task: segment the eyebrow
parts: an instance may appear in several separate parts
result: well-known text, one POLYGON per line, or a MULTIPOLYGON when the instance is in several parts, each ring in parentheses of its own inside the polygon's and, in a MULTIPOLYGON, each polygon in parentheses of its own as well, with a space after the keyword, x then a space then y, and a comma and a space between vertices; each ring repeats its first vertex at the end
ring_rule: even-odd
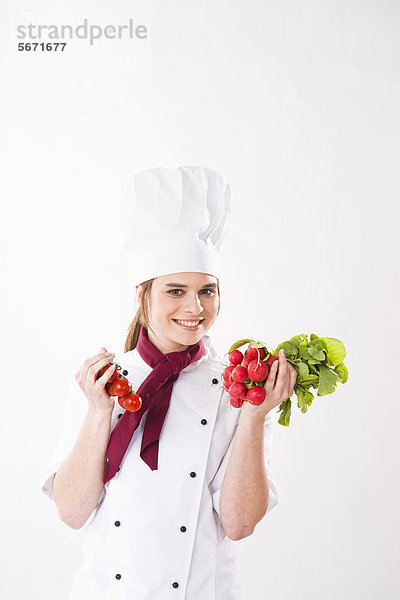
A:
MULTIPOLYGON (((169 283, 164 285, 166 285, 166 287, 183 288, 188 288, 189 286, 177 283, 169 283)), ((201 287, 205 288, 206 287, 217 288, 217 285, 214 283, 208 283, 201 287)))

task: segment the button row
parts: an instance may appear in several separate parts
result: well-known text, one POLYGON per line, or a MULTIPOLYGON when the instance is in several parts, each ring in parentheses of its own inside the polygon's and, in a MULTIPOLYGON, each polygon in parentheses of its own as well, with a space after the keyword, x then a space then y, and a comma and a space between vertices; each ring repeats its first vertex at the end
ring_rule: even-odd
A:
MULTIPOLYGON (((121 580, 122 576, 118 572, 115 576, 116 580, 121 580)), ((172 585, 173 588, 177 588, 179 587, 179 583, 177 582, 173 582, 172 585)), ((181 526, 180 529, 181 532, 186 532, 187 528, 185 526, 181 526)), ((218 379, 214 378, 213 377, 212 382, 214 385, 218 384, 218 379)), ((207 424, 207 420, 202 418, 201 422, 202 426, 207 424)), ((117 527, 118 527, 122 524, 118 520, 113 524, 117 527)), ((196 478, 196 472, 190 472, 190 477, 194 478, 195 476, 196 478)), ((128 371, 124 370, 121 375, 127 376, 128 375, 128 371)), ((122 418, 123 413, 119 413, 121 414, 118 414, 118 419, 122 418)), ((118 467, 117 472, 121 471, 120 470, 120 467, 118 467)))
MULTIPOLYGON (((206 419, 202 419, 201 422, 202 426, 203 425, 207 424, 207 420, 206 419)), ((119 413, 117 417, 119 420, 122 417, 123 413, 119 413)))
MULTIPOLYGON (((216 385, 217 383, 218 385, 219 380, 217 378, 213 378, 212 380, 212 384, 216 385)), ((122 372, 122 375, 126 377, 128 376, 128 372, 125 368, 122 372)))
MULTIPOLYGON (((207 420, 206 419, 202 419, 201 422, 202 425, 206 425, 207 424, 207 420)), ((191 477, 195 477, 197 475, 196 474, 190 474, 191 477)), ((119 414, 118 415, 118 420, 122 415, 123 413, 119 414)), ((117 472, 119 472, 121 467, 118 467, 117 472)))
MULTIPOLYGON (((186 532, 187 528, 185 526, 181 526, 180 529, 181 532, 186 532)), ((114 524, 117 528, 118 527, 121 525, 120 521, 116 520, 114 524)), ((176 588, 179 586, 178 582, 175 582, 171 585, 175 588, 176 588)), ((191 472, 190 475, 192 478, 196 477, 196 472, 191 472)), ((116 574, 115 577, 119 580, 121 579, 121 575, 120 574, 116 574)))
MULTIPOLYGON (((120 573, 117 573, 115 576, 115 577, 117 580, 121 580, 122 576, 120 573)), ((177 588, 179 587, 179 583, 177 582, 173 582, 172 585, 172 587, 177 588)))
MULTIPOLYGON (((121 526, 121 522, 117 520, 117 521, 114 522, 114 524, 116 527, 120 527, 121 526)), ((181 532, 186 532, 187 528, 185 526, 181 526, 180 529, 181 532)))

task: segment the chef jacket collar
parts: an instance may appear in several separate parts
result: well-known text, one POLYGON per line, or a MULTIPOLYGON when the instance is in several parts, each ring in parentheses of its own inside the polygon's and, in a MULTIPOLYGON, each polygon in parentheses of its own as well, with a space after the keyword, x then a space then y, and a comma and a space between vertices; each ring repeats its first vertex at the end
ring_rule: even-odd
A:
MULTIPOLYGON (((209 336, 206 333, 203 337, 203 341, 205 349, 204 354, 200 358, 200 359, 191 363, 185 368, 180 372, 190 372, 194 370, 201 364, 209 360, 216 358, 217 354, 209 336)), ((149 373, 152 369, 141 357, 136 347, 126 354, 126 358, 130 359, 131 358, 137 361, 146 368, 149 373)))

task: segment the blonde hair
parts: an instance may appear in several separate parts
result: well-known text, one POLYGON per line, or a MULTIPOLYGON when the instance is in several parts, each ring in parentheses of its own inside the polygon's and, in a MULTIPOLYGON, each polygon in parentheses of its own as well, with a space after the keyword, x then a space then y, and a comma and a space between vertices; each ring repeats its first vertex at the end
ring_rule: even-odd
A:
MULTIPOLYGON (((150 291, 151 293, 152 284, 155 279, 155 277, 142 283, 142 292, 140 300, 140 304, 133 319, 128 328, 128 334, 125 342, 124 353, 136 348, 137 343, 142 325, 147 333, 150 328, 148 306, 149 308, 150 291)), ((218 295, 220 299, 220 296, 219 282, 217 278, 217 285, 218 295)), ((220 311, 220 300, 219 302, 217 316, 220 311)))

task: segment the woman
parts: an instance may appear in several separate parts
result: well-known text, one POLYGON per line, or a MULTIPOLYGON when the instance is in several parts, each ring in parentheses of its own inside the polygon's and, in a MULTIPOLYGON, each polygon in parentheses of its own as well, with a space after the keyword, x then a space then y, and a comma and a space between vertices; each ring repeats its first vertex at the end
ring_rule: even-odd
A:
MULTIPOLYGON (((160 197, 175 215, 175 226, 167 225, 176 235, 174 246, 168 250, 163 236, 167 217, 158 221, 160 229, 147 247, 148 235, 135 247, 139 257, 135 265, 137 312, 130 326, 124 352, 116 356, 102 348, 100 353, 86 359, 76 375, 77 385, 71 390, 63 435, 42 478, 43 491, 55 502, 61 519, 75 530, 87 524, 84 537, 85 561, 74 580, 69 600, 162 600, 166 598, 232 600, 241 599, 240 585, 235 572, 235 542, 251 534, 256 524, 279 502, 270 471, 272 409, 292 394, 296 373, 282 355, 266 381, 266 399, 260 407, 244 403, 241 409, 233 408, 220 380, 223 362, 216 352, 207 333, 218 315, 220 306, 219 274, 215 249, 219 249, 230 204, 229 188, 218 174, 202 167, 182 167, 174 171, 155 169, 137 174, 132 181, 131 201, 148 209, 147 219, 160 205, 160 197), (144 402, 137 414, 123 411, 114 397, 108 397, 105 386, 113 371, 112 366, 98 380, 95 375, 111 361, 117 362, 144 402), (190 204, 192 219, 176 219, 176 215, 189 214, 190 204), (198 206, 200 197, 205 198, 202 213, 198 206), (156 239, 162 252, 155 251, 156 239), (194 222, 198 235, 193 237, 194 222)), ((130 226, 136 240, 140 237, 131 220, 130 226)), ((154 221, 151 226, 153 234, 158 226, 154 221)))

